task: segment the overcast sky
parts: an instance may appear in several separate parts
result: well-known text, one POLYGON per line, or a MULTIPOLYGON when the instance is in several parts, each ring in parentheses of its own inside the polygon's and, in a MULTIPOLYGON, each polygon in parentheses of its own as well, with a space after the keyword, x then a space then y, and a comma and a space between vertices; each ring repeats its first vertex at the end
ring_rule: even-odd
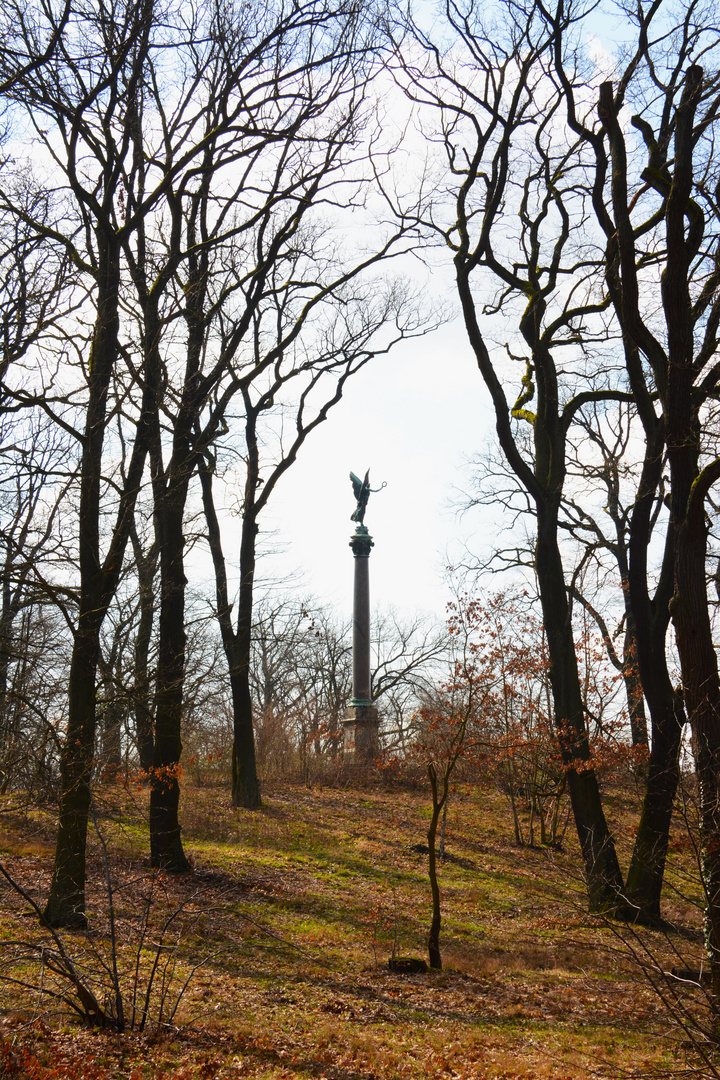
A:
MULTIPOLYGON (((370 497, 365 522, 375 542, 370 564, 372 605, 384 608, 392 605, 400 612, 432 611, 442 616, 450 593, 443 579, 446 553, 483 529, 482 510, 460 519, 450 503, 458 500, 452 489, 462 484, 464 459, 478 452, 493 427, 488 398, 460 321, 456 320, 432 334, 401 346, 370 364, 348 384, 346 396, 304 446, 296 464, 282 480, 264 518, 264 529, 274 528, 282 554, 273 558, 273 569, 286 574, 297 568, 303 579, 292 587, 316 595, 318 599, 335 605, 342 616, 350 615, 352 600, 352 554, 348 545, 354 526, 349 517, 355 507, 349 470, 362 477, 369 467, 373 489, 387 481, 386 489, 370 497)), ((484 512, 489 529, 492 514, 484 512)))

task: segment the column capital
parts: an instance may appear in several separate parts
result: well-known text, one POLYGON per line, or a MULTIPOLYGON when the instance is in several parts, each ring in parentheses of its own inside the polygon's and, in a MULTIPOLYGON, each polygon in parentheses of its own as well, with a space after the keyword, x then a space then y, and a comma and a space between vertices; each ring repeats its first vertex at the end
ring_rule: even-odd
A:
POLYGON ((374 545, 374 541, 370 535, 366 526, 359 524, 354 534, 351 538, 349 544, 355 557, 369 557, 371 549, 374 545))

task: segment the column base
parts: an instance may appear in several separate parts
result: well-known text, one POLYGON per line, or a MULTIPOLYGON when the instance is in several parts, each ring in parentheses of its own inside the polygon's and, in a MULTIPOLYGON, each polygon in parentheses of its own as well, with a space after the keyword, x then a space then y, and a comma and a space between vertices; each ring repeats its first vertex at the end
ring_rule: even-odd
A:
POLYGON ((360 703, 349 706, 343 720, 344 735, 343 748, 343 766, 362 766, 367 767, 373 765, 379 756, 379 717, 377 707, 369 703, 360 703))

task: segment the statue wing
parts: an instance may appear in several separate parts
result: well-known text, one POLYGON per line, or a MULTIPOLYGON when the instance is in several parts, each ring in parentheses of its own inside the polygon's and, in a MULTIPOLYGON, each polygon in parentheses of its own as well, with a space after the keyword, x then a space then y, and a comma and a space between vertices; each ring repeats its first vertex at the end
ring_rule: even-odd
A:
POLYGON ((356 500, 360 498, 363 486, 363 482, 351 471, 349 475, 352 483, 353 488, 354 496, 356 500))

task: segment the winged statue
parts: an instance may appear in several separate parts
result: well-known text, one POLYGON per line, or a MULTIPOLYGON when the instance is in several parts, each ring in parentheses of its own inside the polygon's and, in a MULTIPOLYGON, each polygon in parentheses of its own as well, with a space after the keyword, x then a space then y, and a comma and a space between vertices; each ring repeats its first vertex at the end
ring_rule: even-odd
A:
POLYGON ((362 480, 351 471, 350 476, 357 505, 355 510, 351 516, 351 520, 359 524, 363 524, 366 509, 370 493, 379 491, 386 487, 387 483, 384 481, 379 489, 371 489, 368 469, 363 480, 362 480))
POLYGON ((351 514, 351 520, 359 524, 363 523, 366 509, 370 494, 369 471, 368 469, 362 482, 351 470, 350 477, 352 483, 354 496, 357 502, 356 510, 351 514))

